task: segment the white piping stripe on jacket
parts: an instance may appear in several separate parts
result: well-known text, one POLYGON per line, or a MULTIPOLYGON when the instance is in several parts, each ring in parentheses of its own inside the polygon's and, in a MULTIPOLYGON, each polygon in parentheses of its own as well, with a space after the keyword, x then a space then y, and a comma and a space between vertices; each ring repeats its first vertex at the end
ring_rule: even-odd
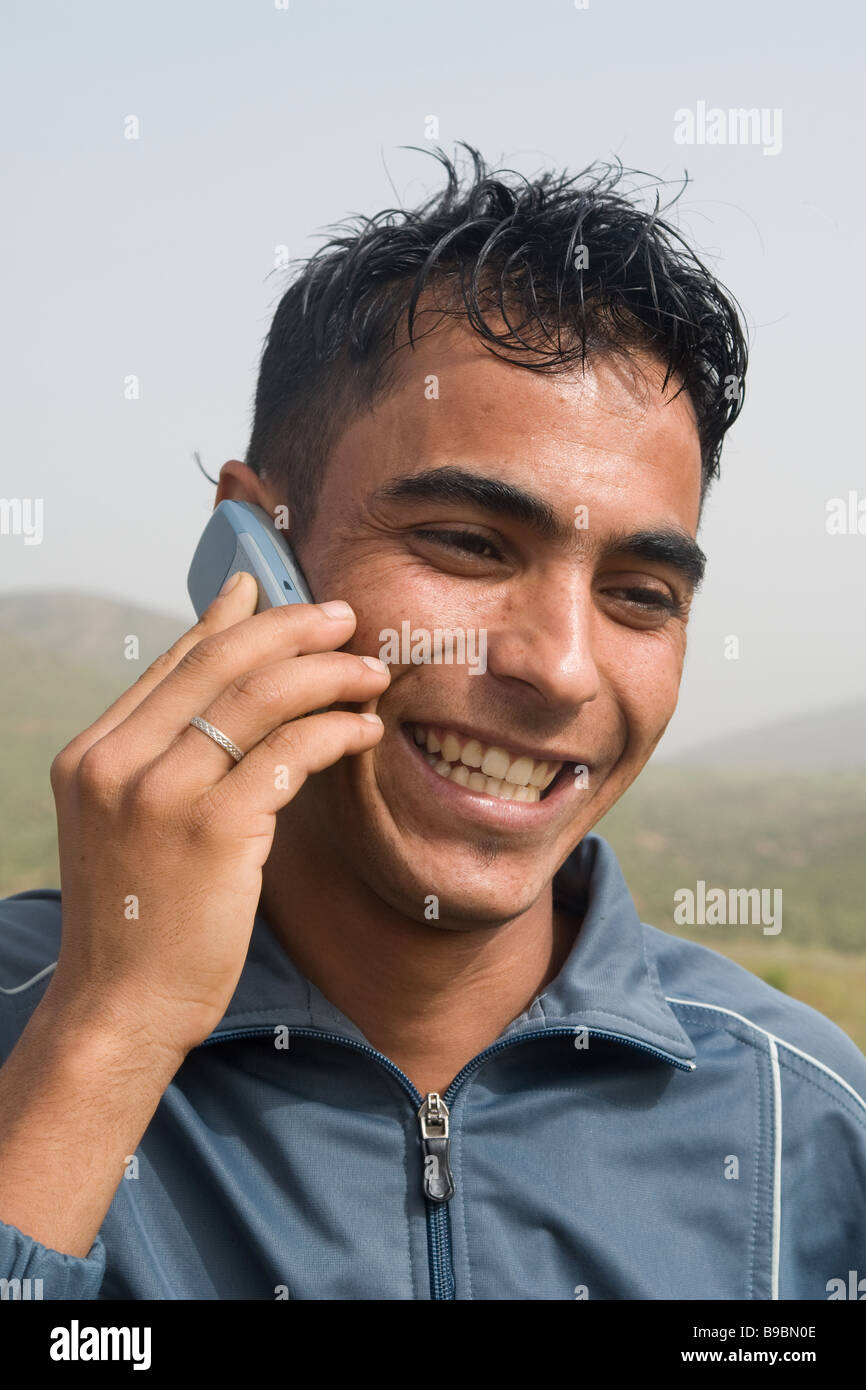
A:
POLYGON ((782 1144, 782 1110, 781 1079, 777 1044, 774 1038, 769 1037, 769 1046, 772 1066, 773 1088, 774 1140, 773 1166, 772 1264, 771 1281, 771 1300, 779 1300, 779 1293, 780 1238, 781 1232, 781 1166, 782 1144))
POLYGON ((666 996, 667 1002, 683 1004, 713 1010, 736 1018, 801 1057, 810 1062, 838 1083, 866 1110, 866 1101, 848 1082, 832 1069, 815 1057, 758 1025, 751 1020, 731 1009, 701 1001, 666 996))
POLYGON ((771 1300, 779 1300, 779 1278, 781 1223, 781 1184, 782 1116, 781 1080, 778 1046, 782 1045, 814 1065, 837 1082, 866 1110, 866 1101, 837 1073, 816 1058, 782 1039, 734 1010, 706 1002, 666 996, 667 1002, 706 1009, 728 1015, 741 1021, 767 1038, 771 1063, 773 1083, 774 1138, 773 1147, 773 1202, 772 1237, 771 1300))
POLYGON ((6 988, 0 987, 0 994, 9 995, 16 994, 25 990, 40 980, 47 974, 54 970, 57 964, 57 960, 44 968, 30 979, 18 986, 10 988, 6 988))

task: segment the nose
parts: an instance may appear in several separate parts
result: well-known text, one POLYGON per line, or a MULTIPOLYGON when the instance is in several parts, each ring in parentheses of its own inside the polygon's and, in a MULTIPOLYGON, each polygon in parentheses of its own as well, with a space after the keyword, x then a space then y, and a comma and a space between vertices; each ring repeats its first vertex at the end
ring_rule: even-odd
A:
POLYGON ((600 678, 594 651, 594 610, 589 577, 571 570, 568 580, 531 588, 509 597, 492 631, 488 630, 487 666, 491 676, 517 690, 526 698, 530 691, 538 705, 563 713, 572 713, 583 704, 596 699, 600 689, 600 678))

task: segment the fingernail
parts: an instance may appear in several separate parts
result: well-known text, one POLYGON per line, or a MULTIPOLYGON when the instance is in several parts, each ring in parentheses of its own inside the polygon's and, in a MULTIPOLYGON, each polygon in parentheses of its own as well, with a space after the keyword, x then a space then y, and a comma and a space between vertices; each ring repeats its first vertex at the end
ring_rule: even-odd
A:
POLYGON ((378 672, 387 671, 388 669, 387 664, 375 657, 363 655, 360 659, 371 669, 378 672))
POLYGON ((354 617, 354 612, 347 602, 340 600, 336 600, 323 603, 319 605, 322 612, 330 618, 345 620, 354 617))
POLYGON ((241 570, 231 575, 225 582, 219 592, 220 597, 221 596, 228 593, 237 585, 241 577, 241 570))
POLYGON ((360 717, 365 720, 375 724, 382 724, 382 720, 376 713, 361 713, 360 717))

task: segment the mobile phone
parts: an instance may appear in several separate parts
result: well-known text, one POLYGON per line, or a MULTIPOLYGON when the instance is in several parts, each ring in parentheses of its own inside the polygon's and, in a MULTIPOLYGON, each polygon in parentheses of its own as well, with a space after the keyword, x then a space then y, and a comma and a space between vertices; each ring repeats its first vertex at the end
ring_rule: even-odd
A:
POLYGON ((196 614, 199 618, 231 575, 240 571, 252 572, 258 584, 259 598, 256 612, 285 604, 314 602, 300 565, 281 532, 264 509, 243 501, 223 501, 215 508, 199 540, 188 574, 187 587, 196 614))

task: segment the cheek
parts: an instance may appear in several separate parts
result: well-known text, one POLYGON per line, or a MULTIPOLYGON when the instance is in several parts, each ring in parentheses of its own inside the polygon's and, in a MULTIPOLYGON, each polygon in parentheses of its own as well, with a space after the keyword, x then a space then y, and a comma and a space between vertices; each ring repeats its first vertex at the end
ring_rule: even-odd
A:
POLYGON ((357 616, 356 630, 344 649, 361 654, 378 655, 384 639, 379 635, 386 627, 400 632, 401 621, 412 616, 419 606, 414 599, 413 587, 396 559, 388 556, 353 553, 350 546, 330 546, 323 552, 319 552, 316 563, 310 566, 310 580, 317 597, 320 592, 327 598, 336 597, 348 601, 357 616))
POLYGON ((463 581, 446 578, 416 564, 404 556, 390 558, 385 556, 372 561, 366 560, 343 573, 345 592, 357 615, 357 626, 349 650, 379 655, 387 634, 401 635, 403 623, 410 623, 410 630, 431 631, 443 627, 483 627, 478 596, 463 581))
POLYGON ((672 716, 677 704, 685 650, 684 633, 670 634, 660 633, 629 634, 630 640, 617 643, 617 654, 607 653, 606 672, 615 699, 624 715, 632 736, 643 742, 657 739, 672 716))

